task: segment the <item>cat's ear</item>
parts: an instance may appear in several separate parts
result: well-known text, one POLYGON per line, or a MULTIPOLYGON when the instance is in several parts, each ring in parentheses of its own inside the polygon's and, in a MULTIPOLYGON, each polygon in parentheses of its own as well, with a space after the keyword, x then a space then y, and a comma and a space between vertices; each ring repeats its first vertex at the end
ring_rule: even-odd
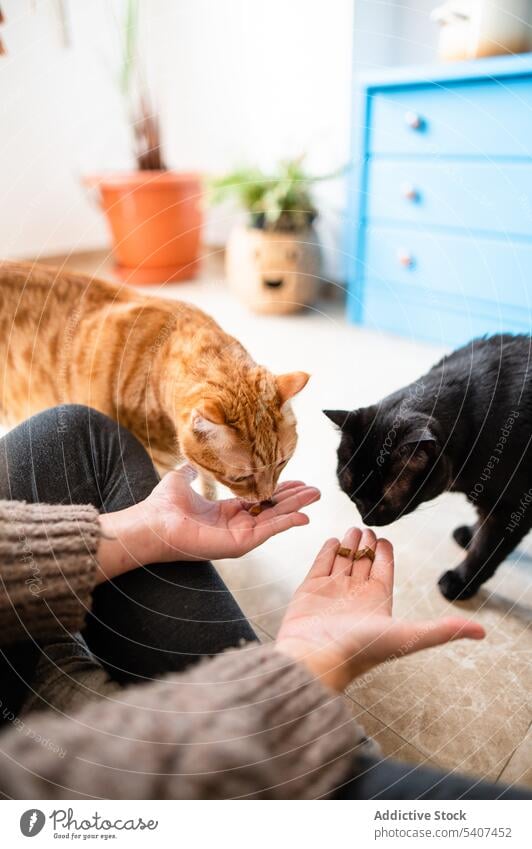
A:
POLYGON ((308 382, 310 375, 305 372, 300 371, 283 374, 276 377, 278 395, 281 406, 301 391, 308 382))
POLYGON ((345 428, 352 413, 348 411, 338 410, 323 410, 323 412, 327 418, 328 418, 341 430, 345 428))
POLYGON ((207 399, 201 402, 197 408, 192 409, 190 421, 192 428, 195 432, 203 434, 207 436, 211 436, 218 432, 221 425, 224 425, 226 421, 225 414, 220 404, 216 401, 207 399))
POLYGON ((436 454, 439 446, 439 440, 430 422, 418 422, 405 429, 399 440, 397 447, 398 451, 412 464, 417 463, 421 465, 436 454))

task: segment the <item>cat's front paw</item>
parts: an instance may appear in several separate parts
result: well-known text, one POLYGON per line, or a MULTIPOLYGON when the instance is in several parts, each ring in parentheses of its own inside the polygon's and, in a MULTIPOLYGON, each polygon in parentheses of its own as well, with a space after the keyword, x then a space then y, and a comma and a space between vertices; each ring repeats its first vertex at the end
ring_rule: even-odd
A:
POLYGON ((473 597, 476 593, 479 587, 470 579, 466 580, 455 570, 449 570, 444 573, 438 581, 438 585, 445 598, 451 601, 460 600, 466 600, 473 597))
POLYGON ((454 530, 452 535, 454 539, 463 549, 467 549, 471 543, 473 536, 473 528, 467 525, 463 525, 458 527, 454 530))

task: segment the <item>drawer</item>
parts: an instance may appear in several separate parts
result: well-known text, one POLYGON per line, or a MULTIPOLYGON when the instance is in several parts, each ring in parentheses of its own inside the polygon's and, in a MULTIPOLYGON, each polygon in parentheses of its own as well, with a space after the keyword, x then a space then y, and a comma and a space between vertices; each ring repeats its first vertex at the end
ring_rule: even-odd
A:
POLYGON ((374 159, 368 163, 368 182, 367 215, 370 220, 386 220, 426 227, 447 227, 532 237, 532 162, 501 162, 487 163, 464 160, 452 160, 435 162, 404 159, 374 159))
POLYGON ((374 154, 406 154, 450 156, 455 155, 532 157, 532 75, 507 79, 443 83, 436 82, 372 92, 370 103, 370 128, 369 149, 374 154))
POLYGON ((414 340, 420 339, 448 347, 456 347, 485 334, 508 332, 513 333, 531 333, 530 312, 508 308, 501 310, 483 301, 471 301, 467 310, 457 304, 453 296, 439 295, 426 290, 413 294, 411 289, 400 284, 369 280, 360 283, 363 302, 361 314, 357 306, 356 292, 350 293, 349 305, 351 317, 372 329, 395 333, 414 340))
POLYGON ((370 227, 367 232, 364 267, 367 277, 404 285, 415 291, 430 290, 454 295, 457 305, 467 305, 470 299, 488 300, 496 304, 532 309, 532 244, 470 236, 454 236, 402 228, 370 227))

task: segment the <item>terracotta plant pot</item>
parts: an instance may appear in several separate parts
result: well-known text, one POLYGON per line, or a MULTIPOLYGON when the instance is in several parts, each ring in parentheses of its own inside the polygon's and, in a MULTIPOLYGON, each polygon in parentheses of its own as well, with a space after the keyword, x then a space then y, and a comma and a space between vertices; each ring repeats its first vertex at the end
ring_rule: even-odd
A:
POLYGON ((88 179, 88 184, 99 189, 100 203, 107 217, 113 240, 113 251, 119 271, 128 281, 135 283, 156 283, 193 278, 197 272, 203 216, 202 207, 202 185, 200 175, 167 171, 137 171, 96 176, 88 179))
POLYGON ((231 233, 226 248, 226 272, 229 286, 250 308, 259 313, 282 314, 295 312, 314 302, 317 296, 320 282, 320 252, 314 228, 296 233, 270 232, 256 228, 237 227, 231 233))

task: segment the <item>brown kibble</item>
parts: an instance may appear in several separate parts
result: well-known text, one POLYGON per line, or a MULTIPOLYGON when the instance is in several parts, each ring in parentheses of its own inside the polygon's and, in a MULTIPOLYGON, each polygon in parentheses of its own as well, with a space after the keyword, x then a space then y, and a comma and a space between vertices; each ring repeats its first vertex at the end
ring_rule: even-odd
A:
POLYGON ((248 510, 249 514, 253 516, 257 516, 264 510, 271 507, 275 506, 276 502, 272 499, 268 499, 261 502, 253 504, 248 510))
POLYGON ((355 551, 353 551, 349 548, 340 545, 337 552, 337 556, 352 559, 353 561, 357 561, 362 559, 367 556, 371 562, 374 562, 375 554, 373 550, 367 547, 364 547, 355 551))
POLYGON ((375 552, 371 548, 367 547, 363 547, 355 552, 353 559, 355 561, 368 557, 373 564, 375 557, 375 552))

